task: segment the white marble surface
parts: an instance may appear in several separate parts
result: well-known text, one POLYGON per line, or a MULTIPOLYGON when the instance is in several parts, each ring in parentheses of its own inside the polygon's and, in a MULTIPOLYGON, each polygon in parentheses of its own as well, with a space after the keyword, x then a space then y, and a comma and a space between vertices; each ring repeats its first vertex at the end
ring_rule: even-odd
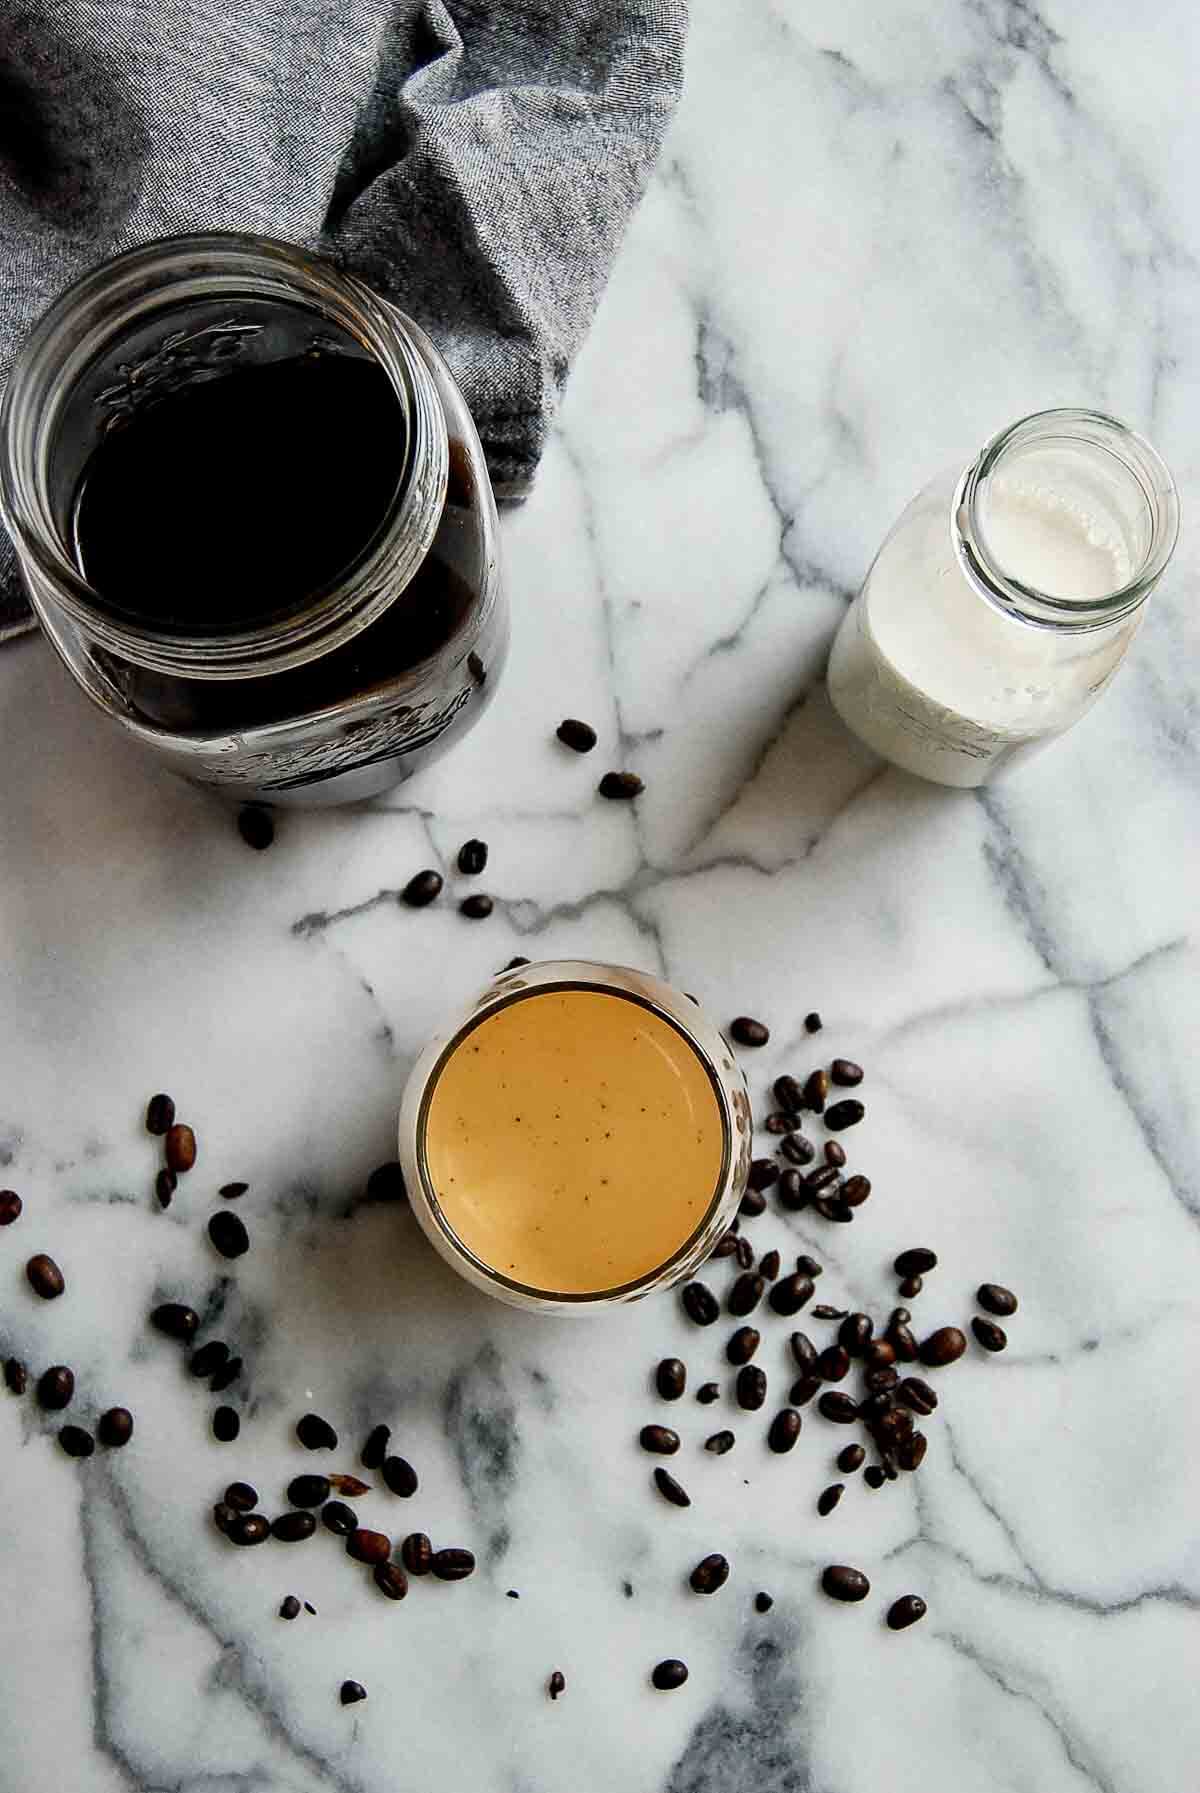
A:
MULTIPOLYGON (((686 100, 576 376, 534 500, 504 530, 517 629, 502 702, 447 764, 371 811, 286 817, 270 853, 249 853, 218 806, 144 767, 88 713, 38 645, 3 657, 1 1177, 25 1195, 25 1218, 0 1237, 0 1354, 76 1366, 81 1420, 120 1399, 138 1416, 127 1451, 69 1463, 31 1401, 0 1394, 0 1784, 6 1792, 337 1793, 804 1793, 1185 1793, 1200 1755, 1195 1338, 1200 1277, 1195 896, 1199 851, 1193 508, 1200 392, 1195 8, 1095 0, 895 0, 697 0, 686 100), (824 1045, 867 1063, 869 1115, 853 1146, 876 1191, 852 1228, 796 1224, 770 1208, 753 1237, 823 1258, 822 1297, 885 1305, 897 1248, 926 1241, 943 1259, 916 1307, 922 1328, 967 1317, 981 1276, 1020 1291, 1008 1355, 948 1370, 924 1469, 875 1495, 855 1484, 828 1520, 813 1511, 845 1434, 812 1416, 792 1458, 769 1458, 749 1422, 724 1460, 698 1449, 729 1409, 683 1404, 685 1514, 659 1501, 636 1443, 654 1360, 677 1348, 697 1383, 719 1370, 719 1339, 690 1329, 670 1296, 590 1326, 525 1318, 470 1295, 429 1253, 405 1212, 357 1202, 368 1169, 388 1155, 405 1068, 434 1024, 512 954, 607 957, 659 969, 727 1017, 760 1012, 776 1029, 753 1080, 814 1063, 799 1018, 821 1008, 824 1045), (834 723, 820 685, 830 634, 875 545, 912 488, 1021 412, 1064 401, 1099 404, 1147 431, 1174 466, 1185 500, 1185 541, 1128 665, 1098 710, 1021 778, 982 797, 938 791, 876 766, 834 723), (227 1480, 247 1476, 278 1511, 289 1475, 315 1466, 290 1436, 308 1406, 339 1425, 348 1470, 369 1423, 387 1419, 423 1477, 410 1511, 376 1491, 363 1509, 396 1534, 415 1524, 480 1553, 477 1577, 386 1604, 330 1540, 233 1552, 205 1518, 227 1480), (238 1444, 208 1439, 209 1398, 144 1319, 164 1295, 189 1297, 247 1358, 238 1444), (398 908, 393 891, 475 832, 490 840, 491 922, 398 908), (141 1102, 169 1088, 200 1134, 202 1161, 167 1215, 155 1210, 141 1102), (203 1235, 218 1183, 245 1177, 252 1252, 226 1266, 203 1235), (864 1607, 834 1607, 815 1588, 828 1560, 857 1563, 874 1582, 864 1607), (55 1254, 71 1285, 58 1304, 35 1303, 20 1273, 34 1249, 55 1254), (598 772, 620 763, 647 779, 636 810, 595 800, 598 772), (727 1589, 701 1602, 682 1578, 712 1548, 734 1563, 727 1589), (564 712, 597 724, 600 752, 575 761, 551 740, 564 712), (882 1628, 885 1603, 911 1589, 930 1602, 925 1624, 900 1638, 882 1628), (649 1666, 676 1653, 692 1665, 685 1690, 654 1695, 649 1666), (293 1590, 319 1609, 288 1626, 274 1609, 293 1590), (344 1676, 367 1684, 366 1704, 338 1706, 344 1676), (542 1692, 555 1666, 569 1683, 556 1706, 542 1692)), ((786 1387, 782 1322, 763 1345, 773 1398, 786 1387)))

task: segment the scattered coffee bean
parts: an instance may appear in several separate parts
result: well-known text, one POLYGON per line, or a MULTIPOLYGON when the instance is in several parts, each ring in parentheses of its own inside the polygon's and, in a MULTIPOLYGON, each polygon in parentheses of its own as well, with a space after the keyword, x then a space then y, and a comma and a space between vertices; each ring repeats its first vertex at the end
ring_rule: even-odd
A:
POLYGON ((249 1248, 250 1241, 247 1230, 239 1215, 225 1208, 213 1214, 208 1223, 208 1235, 215 1249, 225 1258, 234 1259, 244 1254, 249 1248))
POLYGON ((739 1204, 739 1213, 749 1217, 756 1218, 764 1212, 766 1204, 765 1197, 761 1192, 748 1187, 739 1204))
POLYGON ((339 1473, 328 1476, 331 1488, 338 1494, 351 1499, 358 1498, 370 1491, 370 1485, 353 1475, 339 1473))
POLYGON ((232 1442, 238 1437, 240 1430, 240 1417, 234 1409, 224 1405, 218 1407, 213 1413, 211 1425, 214 1438, 220 1442, 232 1442))
POLYGON ((169 1128, 165 1137, 165 1154, 167 1167, 177 1175, 187 1174, 194 1167, 197 1155, 197 1146, 194 1132, 188 1124, 176 1122, 169 1128))
POLYGON ((229 1346, 220 1340, 215 1339, 208 1342, 193 1353, 189 1363, 189 1372, 199 1379, 206 1379, 213 1375, 227 1363, 230 1355, 229 1346))
POLYGON ((831 1565, 824 1570, 821 1580, 822 1589, 829 1597, 845 1602, 857 1602, 866 1598, 870 1591, 870 1584, 867 1577, 859 1570, 845 1565, 831 1565))
POLYGON ((491 897, 483 892, 468 896, 459 903, 459 912, 464 918, 474 920, 486 919, 493 913, 494 905, 491 897))
POLYGON ((814 1034, 822 1030, 823 1024, 820 1014, 815 1011, 805 1015, 804 1026, 807 1033, 814 1034))
POLYGON ((817 1360, 817 1371, 825 1381, 837 1382, 843 1380, 850 1370, 850 1355, 841 1344, 832 1344, 819 1353, 817 1360))
POLYGON ((681 1299, 684 1309, 690 1319, 697 1325, 707 1326, 716 1322, 720 1315, 719 1303, 707 1286, 694 1280, 683 1288, 681 1299))
POLYGON ((746 1364, 739 1372, 736 1382, 736 1399, 739 1406, 745 1410, 756 1411, 764 1405, 767 1391, 767 1378, 761 1367, 753 1364, 746 1364))
POLYGON ((447 1581, 455 1581, 467 1578, 474 1572, 476 1564, 474 1555, 468 1549, 458 1548, 444 1548, 434 1553, 431 1562, 432 1573, 439 1579, 447 1581))
POLYGON ((503 969, 506 972, 521 968, 528 966, 531 962, 528 958, 519 955, 512 958, 503 969))
POLYGON ((909 1377, 900 1382, 896 1390, 896 1398, 914 1412, 923 1416, 932 1413, 938 1405, 938 1396, 932 1387, 921 1379, 909 1377))
POLYGON ((796 1407, 805 1406, 819 1392, 821 1385, 821 1377, 813 1372, 803 1375, 794 1382, 789 1392, 789 1402, 796 1407))
MULTIPOLYGON (((776 1079, 772 1089, 780 1110, 792 1115, 799 1115, 805 1106, 802 1086, 794 1076, 783 1075, 776 1079)), ((793 1120, 792 1127, 796 1124, 793 1120)))
POLYGON ((56 1365, 45 1370, 39 1378, 36 1387, 36 1394, 39 1405, 47 1411, 62 1411, 69 1405, 75 1393, 75 1379, 73 1371, 68 1366, 56 1365))
POLYGON ((889 1460, 885 1460, 882 1466, 884 1476, 886 1480, 893 1482, 899 1480, 899 1472, 894 1465, 889 1460))
POLYGON ((95 1442, 91 1434, 79 1426, 68 1424, 61 1429, 58 1435, 58 1440, 62 1449, 70 1456, 77 1458, 86 1458, 91 1456, 95 1449, 95 1442))
POLYGON ((779 1251, 774 1249, 765 1253, 759 1262, 758 1271, 766 1280, 771 1281, 778 1277, 781 1266, 781 1260, 779 1251))
MULTIPOLYGON (((908 1447, 914 1434, 913 1420, 910 1412, 906 1408, 895 1407, 871 1419, 870 1429, 881 1451, 885 1453, 897 1452, 908 1447)), ((885 1462, 885 1474, 891 1465, 885 1462)))
POLYGON ((235 1514, 233 1520, 222 1528, 232 1543, 246 1547, 254 1546, 262 1543, 270 1536, 271 1528, 270 1523, 264 1515, 256 1513, 242 1514, 235 1514))
POLYGON ((239 1355, 229 1359, 212 1377, 209 1384, 210 1390, 214 1393, 223 1392, 237 1380, 243 1369, 243 1360, 239 1355))
POLYGON ((897 1361, 904 1363, 916 1361, 919 1349, 915 1336, 906 1323, 889 1325, 887 1337, 895 1352, 897 1361))
POLYGON ((685 1365, 677 1358, 665 1358, 658 1365, 655 1374, 655 1384, 658 1395, 665 1400, 673 1401, 681 1398, 686 1389, 687 1373, 685 1365))
POLYGON ((886 1478, 884 1470, 877 1465, 870 1465, 863 1471, 865 1483, 873 1489, 881 1488, 886 1478))
MULTIPOLYGON (((813 1209, 822 1219, 832 1220, 834 1212, 834 1203, 819 1194, 814 1194, 810 1191, 810 1202, 813 1209)), ((845 1212, 849 1213, 852 1211, 846 1208, 845 1212)))
POLYGON ((840 1320, 846 1317, 848 1310, 843 1309, 820 1303, 811 1310, 814 1317, 826 1320, 840 1320))
POLYGON ((870 1317, 863 1312, 849 1314, 840 1326, 838 1336, 839 1343, 853 1356, 863 1356, 873 1333, 873 1323, 870 1317))
POLYGON ((865 1459, 865 1450, 860 1444, 852 1444, 845 1447, 838 1455, 836 1460, 838 1469, 845 1473, 853 1473, 861 1467, 865 1459))
POLYGON ((744 1326, 737 1329, 731 1336, 726 1345, 725 1354, 729 1363, 738 1366, 748 1364, 754 1356, 761 1341, 761 1334, 754 1327, 744 1326))
POLYGON ((824 1112, 829 1092, 829 1077, 823 1069, 815 1069, 807 1078, 803 1087, 803 1107, 819 1115, 824 1112))
POLYGON ((791 1333, 789 1345, 795 1365, 806 1374, 811 1375, 816 1370, 818 1354, 815 1346, 807 1334, 799 1331, 791 1333))
POLYGON ((855 1209, 849 1204, 839 1198, 830 1200, 823 1205, 822 1211, 826 1219, 839 1223, 851 1223, 855 1217, 855 1209))
POLYGON ((408 1196, 402 1167, 397 1161, 388 1161, 376 1167, 370 1174, 365 1185, 365 1198, 371 1203, 407 1202, 408 1196))
POLYGON ((11 1357, 5 1360, 4 1371, 5 1383, 10 1392, 18 1396, 24 1395, 28 1385, 28 1370, 24 1363, 16 1358, 11 1357))
POLYGON ((679 1451, 680 1441, 678 1433, 664 1426, 652 1424, 643 1427, 639 1435, 639 1441, 644 1451, 661 1455, 673 1455, 679 1451))
POLYGON ((796 1124, 794 1116, 781 1110, 770 1113, 764 1123, 764 1130, 773 1136, 780 1136, 791 1132, 796 1124))
POLYGON ((908 1595, 897 1599, 887 1611, 886 1622, 889 1628, 896 1631, 905 1629, 917 1622, 925 1616, 927 1609, 925 1601, 918 1596, 908 1595))
POLYGON ((756 1158, 751 1163, 748 1175, 748 1187, 751 1191, 760 1192, 769 1188, 778 1180, 780 1172, 774 1160, 767 1158, 756 1158))
MULTIPOLYGON (((252 1485, 242 1482, 234 1482, 228 1486, 223 1497, 224 1503, 237 1512, 253 1511, 258 1506, 258 1494, 252 1485)), ((289 1487, 289 1499, 293 1498, 289 1487)), ((293 1502, 298 1505, 303 1503, 293 1502)))
POLYGON ((316 1527, 316 1518, 311 1511, 290 1511, 278 1516, 272 1523, 272 1534, 277 1540, 289 1543, 308 1539, 314 1534, 316 1527))
POLYGON ((237 1200, 246 1194, 249 1188, 249 1183, 242 1181, 234 1181, 220 1186, 218 1193, 224 1200, 237 1200))
POLYGON ((264 851, 272 845, 275 837, 275 824, 272 816, 266 808, 256 805, 245 805, 238 811, 237 824, 239 834, 245 844, 255 851, 264 851))
POLYGON ((899 1380, 899 1375, 894 1366, 889 1365, 881 1367, 871 1368, 866 1372, 865 1381, 867 1388, 873 1392, 880 1392, 889 1391, 895 1388, 899 1380))
POLYGON ((332 1426, 318 1415, 310 1413, 302 1417, 297 1423, 295 1430, 299 1442, 308 1449, 337 1449, 338 1437, 332 1426))
POLYGON ((863 1068, 855 1062, 842 1058, 836 1058, 832 1062, 830 1069, 832 1082, 841 1087, 855 1087, 863 1081, 864 1075, 863 1068))
POLYGON ((812 1194, 836 1193, 842 1187, 837 1169, 831 1165, 823 1165, 805 1176, 805 1185, 812 1194))
POLYGON ((713 1553, 701 1560, 692 1571, 689 1580, 692 1590, 698 1594, 711 1595, 726 1584, 729 1574, 729 1564, 727 1558, 719 1553, 713 1553))
POLYGON ((1009 1317, 1018 1310, 1018 1298, 1009 1289, 994 1283, 984 1283, 979 1286, 976 1297, 979 1305, 991 1314, 1001 1317, 1009 1317))
POLYGON ((685 1663, 677 1659, 665 1659, 657 1664, 652 1671, 651 1680, 654 1687, 661 1691, 670 1691, 679 1688, 687 1681, 689 1672, 685 1663))
POLYGON ((390 1437, 390 1428, 381 1424, 373 1428, 365 1441, 360 1457, 361 1464, 371 1470, 379 1470, 388 1452, 388 1444, 390 1437))
POLYGON ((351 1680, 345 1680, 341 1685, 339 1693, 340 1703, 344 1706, 360 1702, 368 1697, 366 1690, 359 1682, 351 1680))
POLYGON ((566 1684, 565 1677, 561 1670, 556 1670, 551 1673, 547 1683, 547 1690, 551 1700, 555 1701, 565 1692, 566 1684))
POLYGON ((824 1417, 835 1423, 844 1424, 853 1423, 858 1416, 858 1406, 850 1396, 839 1391, 827 1391, 821 1395, 818 1401, 818 1408, 824 1417))
POLYGON ((19 1194, 12 1190, 0 1190, 0 1227, 5 1227, 15 1223, 21 1215, 23 1208, 22 1200, 19 1194))
POLYGON ((442 892, 444 881, 440 873, 433 869, 425 869, 415 875, 409 880, 401 894, 401 899, 407 906, 418 908, 430 906, 442 892))
POLYGON ((758 1613, 764 1614, 770 1611, 774 1604, 774 1599, 770 1594, 761 1590, 755 1597, 755 1608, 758 1613))
POLYGON ((795 1212, 804 1208, 810 1200, 810 1194, 798 1169, 788 1169, 782 1173, 778 1189, 780 1205, 786 1210, 795 1212))
MULTIPOLYGON (((793 1166, 803 1166, 812 1162, 816 1155, 815 1145, 802 1132, 794 1131, 783 1138, 780 1143, 780 1150, 793 1166)), ((806 1186, 812 1188, 812 1177, 806 1179, 806 1186)))
POLYGON ((792 1407, 781 1409, 775 1416, 768 1431, 767 1441, 769 1447, 775 1454, 785 1454, 793 1449, 800 1435, 802 1427, 801 1414, 792 1407))
POLYGON ((301 1603, 297 1597, 289 1595, 282 1602, 279 1609, 279 1615, 282 1619, 290 1621, 295 1620, 302 1610, 301 1603))
POLYGON ((739 1238, 736 1243, 736 1257, 739 1268, 744 1271, 748 1271, 754 1268, 754 1251, 748 1238, 739 1238))
POLYGON ((320 1518, 325 1527, 336 1535, 348 1536, 357 1528, 358 1519, 353 1509, 341 1501, 331 1500, 321 1509, 320 1518))
MULTIPOLYGON (((287 1488, 287 1496, 293 1507, 306 1509, 321 1507, 329 1500, 331 1492, 330 1478, 316 1474, 302 1474, 292 1479, 287 1488)), ((251 1506, 258 1504, 256 1499, 251 1501, 251 1506)), ((230 1499, 227 1491, 226 1499, 230 1499)))
POLYGON ((861 1206, 869 1197, 872 1186, 869 1178, 858 1173, 846 1179, 841 1186, 840 1199, 853 1209, 861 1206))
POLYGON ((645 786, 641 778, 632 772, 624 771, 610 771, 603 776, 598 787, 598 793, 604 798, 614 801, 632 801, 643 793, 645 786))
POLYGON ((212 1509, 212 1515, 214 1523, 217 1529, 227 1536, 231 1535, 234 1526, 241 1515, 237 1509, 222 1501, 215 1504, 212 1509))
POLYGON ((745 1272, 738 1277, 730 1290, 727 1300, 727 1306, 729 1313, 737 1317, 744 1317, 750 1314, 760 1303, 766 1286, 764 1278, 754 1272, 745 1272))
POLYGON ((65 1286, 65 1280, 62 1271, 53 1259, 46 1254, 40 1253, 31 1257, 26 1264, 26 1277, 35 1294, 47 1301, 62 1296, 65 1286))
POLYGON ((488 860, 488 845, 483 841, 475 837, 465 842, 460 849, 457 858, 458 871, 463 875, 472 876, 481 874, 486 867, 488 860))
POLYGON ((826 1516, 833 1511, 841 1499, 844 1489, 844 1483, 835 1483, 825 1488, 818 1497, 817 1510, 820 1516, 826 1516))
POLYGON ((910 1248, 898 1254, 894 1261, 894 1268, 897 1275, 903 1277, 922 1276, 937 1266, 937 1254, 928 1248, 910 1248))
POLYGON ((148 1133, 157 1137, 165 1136, 175 1121, 176 1107, 172 1098, 164 1093, 158 1093, 151 1098, 147 1106, 145 1125, 148 1133))
POLYGON ((683 1508, 691 1506, 690 1497, 678 1482, 663 1467, 657 1467, 654 1471, 654 1482, 663 1498, 673 1505, 683 1508))
POLYGON ((385 1459, 380 1472, 384 1482, 391 1492, 401 1498, 410 1498, 416 1493, 418 1486, 417 1473, 406 1459, 394 1454, 385 1459))
POLYGON ((918 1469, 925 1456, 927 1447, 927 1437, 919 1431, 914 1431, 909 1437, 900 1441, 896 1447, 895 1459, 899 1468, 911 1472, 918 1469))
POLYGON ((967 1341, 962 1331, 952 1325, 937 1330, 922 1342, 919 1351, 920 1361, 928 1367, 943 1367, 955 1361, 963 1355, 967 1348, 967 1341))
POLYGON ((388 1598, 395 1601, 403 1599, 408 1593, 408 1578, 400 1564, 393 1562, 386 1562, 375 1565, 373 1572, 373 1579, 377 1588, 388 1598))
POLYGON ((823 1267, 814 1259, 810 1256, 802 1254, 797 1257, 796 1264, 797 1271, 804 1275, 814 1279, 820 1276, 823 1272, 823 1267))
POLYGON ((770 1037, 769 1027, 755 1018, 743 1015, 735 1018, 729 1028, 729 1034, 734 1043, 747 1048, 758 1048, 766 1045, 770 1037))
POLYGON ((414 1576, 424 1576, 431 1572, 433 1553, 431 1541, 425 1533, 413 1532, 406 1537, 401 1546, 401 1560, 408 1573, 414 1576))
POLYGON ((847 1156, 844 1148, 837 1140, 829 1140, 824 1143, 823 1150, 826 1163, 831 1166, 839 1169, 844 1167, 847 1161, 847 1156))
POLYGON ((894 1328, 902 1325, 906 1326, 910 1324, 912 1317, 910 1310, 902 1306, 897 1306, 891 1311, 888 1324, 888 1335, 894 1328))
POLYGON ((1007 1347, 1008 1340, 1007 1335, 1001 1327, 993 1322, 977 1316, 973 1318, 971 1323, 972 1331, 979 1345, 988 1352, 995 1353, 1002 1351, 1007 1347))
POLYGON ((839 1100, 826 1110, 824 1118, 826 1127, 831 1131, 839 1132, 859 1124, 865 1116, 865 1108, 861 1101, 851 1098, 839 1100))
POLYGON ((370 1566, 386 1561, 390 1557, 392 1549, 391 1539, 385 1534, 357 1525, 347 1538, 346 1551, 355 1560, 370 1566))
POLYGON ((883 1416, 889 1413, 896 1404, 890 1390, 878 1390, 873 1392, 861 1402, 859 1412, 862 1419, 871 1426, 883 1416))
POLYGON ((713 1259, 718 1260, 736 1254, 738 1243, 738 1237, 732 1231, 728 1231, 721 1236, 710 1255, 713 1259))
POLYGON ((556 734, 559 741, 577 753, 584 754, 593 750, 597 743, 597 733, 589 724, 577 719, 569 718, 563 720, 558 727, 556 734))
POLYGON ((161 1208, 165 1209, 170 1206, 178 1184, 178 1179, 175 1173, 169 1169, 163 1168, 157 1172, 155 1182, 155 1195, 161 1208))
POLYGON ((870 1339, 862 1354, 865 1366, 870 1370, 890 1369, 896 1361, 896 1352, 894 1344, 888 1338, 870 1339))
POLYGON ((720 1386, 715 1382, 709 1382, 704 1384, 698 1389, 696 1398, 699 1403, 705 1405, 711 1404, 720 1398, 720 1386))
POLYGON ((150 1324, 167 1336, 184 1343, 191 1343, 199 1326, 199 1316, 191 1308, 179 1303, 165 1303, 155 1308, 150 1315, 150 1324))
POLYGON ((316 1607, 306 1600, 303 1602, 304 1610, 312 1616, 316 1616, 316 1607))
POLYGON ((716 1455, 723 1455, 733 1448, 735 1443, 735 1434, 729 1430, 723 1430, 712 1435, 706 1440, 704 1448, 709 1452, 716 1455))
POLYGON ((123 1448, 130 1440, 133 1434, 134 1426, 133 1418, 128 1409, 117 1406, 105 1411, 100 1417, 97 1426, 97 1435, 100 1442, 108 1448, 116 1449, 123 1448))
POLYGON ((919 1276, 912 1276, 901 1281, 898 1286, 899 1293, 906 1299, 913 1299, 920 1294, 923 1288, 923 1279, 919 1276))
POLYGON ((769 1294, 769 1304, 776 1313, 784 1317, 791 1317, 800 1311, 811 1298, 814 1292, 814 1285, 810 1279, 797 1272, 774 1283, 769 1294))

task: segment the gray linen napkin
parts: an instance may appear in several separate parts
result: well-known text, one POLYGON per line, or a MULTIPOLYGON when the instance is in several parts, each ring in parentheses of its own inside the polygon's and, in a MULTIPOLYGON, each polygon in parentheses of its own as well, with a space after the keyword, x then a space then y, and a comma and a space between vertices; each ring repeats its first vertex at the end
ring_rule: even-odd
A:
MULTIPOLYGON (((260 232, 318 248, 411 312, 444 351, 475 414, 498 495, 513 499, 527 492, 569 364, 590 323, 623 229, 645 185, 681 83, 687 0, 254 0, 0 0, 0 378, 29 324, 73 277, 115 251, 166 233, 211 228, 260 232)), ((30 626, 8 539, 0 529, 0 641, 30 626)))

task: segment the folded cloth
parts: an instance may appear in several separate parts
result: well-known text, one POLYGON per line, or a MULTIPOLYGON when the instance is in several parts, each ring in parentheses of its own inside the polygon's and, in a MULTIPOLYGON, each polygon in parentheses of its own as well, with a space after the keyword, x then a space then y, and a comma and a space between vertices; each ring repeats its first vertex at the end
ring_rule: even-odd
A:
MULTIPOLYGON (((518 498, 528 490, 569 365, 590 323, 624 227, 644 188, 681 84, 687 0, 254 0, 0 0, 0 378, 30 323, 74 277, 114 252, 164 234, 213 228, 269 234, 311 247, 361 277, 423 324, 445 354, 474 413, 499 497, 518 498)), ((0 640, 30 625, 9 541, 0 529, 0 640)))

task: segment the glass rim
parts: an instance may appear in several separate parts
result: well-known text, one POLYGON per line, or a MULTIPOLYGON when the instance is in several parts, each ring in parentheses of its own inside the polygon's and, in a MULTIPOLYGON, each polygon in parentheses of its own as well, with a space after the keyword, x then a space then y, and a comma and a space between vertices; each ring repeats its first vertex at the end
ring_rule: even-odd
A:
MULTIPOLYGON (((733 1164, 736 1123, 724 1084, 706 1048, 680 1020, 649 997, 599 980, 562 977, 527 989, 499 992, 453 1032, 425 1077, 413 1129, 415 1162, 426 1207, 447 1245, 484 1278, 532 1305, 583 1307, 624 1301, 669 1279, 671 1270, 686 1260, 710 1228, 726 1196, 733 1164), (721 1161, 702 1217, 670 1256, 637 1278, 594 1291, 559 1291, 524 1283, 503 1273, 477 1255, 451 1225, 442 1208, 428 1167, 427 1126, 430 1107, 445 1065, 471 1033, 510 1006, 558 991, 588 991, 630 1002, 656 1015, 684 1040, 703 1067, 717 1105, 722 1133, 721 1161)), ((535 969, 549 969, 555 961, 543 961, 535 969)), ((608 969, 597 963, 596 970, 608 969)))

